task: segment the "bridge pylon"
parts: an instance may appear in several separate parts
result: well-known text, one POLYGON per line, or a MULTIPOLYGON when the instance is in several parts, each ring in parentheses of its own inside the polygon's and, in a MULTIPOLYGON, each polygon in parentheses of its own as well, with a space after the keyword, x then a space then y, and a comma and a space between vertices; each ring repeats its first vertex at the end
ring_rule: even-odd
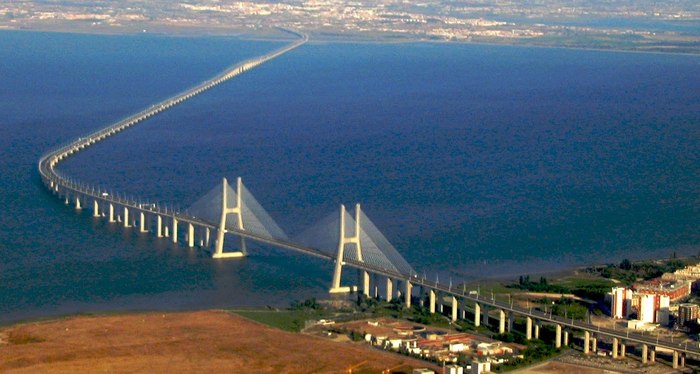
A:
POLYGON ((215 258, 233 258, 246 256, 247 252, 245 238, 240 235, 240 251, 232 252, 223 252, 224 240, 226 229, 226 222, 228 214, 235 214, 237 218, 237 229, 244 230, 242 208, 242 180, 238 176, 236 184, 236 203, 234 207, 228 207, 227 200, 229 185, 226 178, 223 178, 222 187, 222 205, 220 223, 217 232, 217 237, 215 251, 212 257, 215 258))
POLYGON ((356 204, 355 208, 354 227, 354 231, 352 236, 346 236, 346 211, 345 207, 342 203, 340 206, 339 235, 337 254, 332 283, 329 293, 345 293, 350 292, 356 289, 357 287, 341 286, 342 270, 345 247, 348 244, 354 244, 356 249, 357 259, 363 263, 361 239, 361 223, 360 219, 361 215, 361 211, 360 204, 356 204))

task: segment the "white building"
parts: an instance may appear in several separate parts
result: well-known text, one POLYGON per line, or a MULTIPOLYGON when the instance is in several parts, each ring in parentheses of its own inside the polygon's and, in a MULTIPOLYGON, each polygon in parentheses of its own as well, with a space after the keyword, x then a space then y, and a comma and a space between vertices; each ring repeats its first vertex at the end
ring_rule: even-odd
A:
POLYGON ((612 317, 617 319, 628 318, 631 312, 632 296, 633 290, 621 287, 617 287, 612 289, 611 312, 612 317))
POLYGON ((472 361, 471 368, 471 374, 476 374, 489 373, 491 368, 491 364, 489 360, 482 362, 476 361, 472 361))
POLYGON ((448 365, 446 366, 445 367, 445 373, 448 374, 463 374, 464 372, 464 368, 458 365, 448 365))
POLYGON ((656 299, 656 295, 646 294, 644 295, 640 295, 639 313, 638 318, 641 321, 647 323, 654 323, 656 315, 655 311, 656 299))

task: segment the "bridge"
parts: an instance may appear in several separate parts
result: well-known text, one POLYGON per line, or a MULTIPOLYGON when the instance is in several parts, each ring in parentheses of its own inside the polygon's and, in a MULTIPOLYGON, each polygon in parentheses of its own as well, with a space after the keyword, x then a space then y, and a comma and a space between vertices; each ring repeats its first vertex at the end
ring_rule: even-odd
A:
POLYGON ((590 323, 565 318, 531 308, 525 308, 494 298, 420 277, 363 212, 357 203, 352 216, 342 204, 338 213, 333 213, 291 240, 257 202, 252 194, 237 177, 234 189, 226 179, 183 212, 154 204, 143 204, 139 199, 116 195, 100 188, 77 181, 61 173, 57 168, 60 162, 99 142, 107 139, 250 70, 299 47, 308 41, 307 35, 291 32, 299 38, 288 45, 267 54, 241 62, 210 79, 110 125, 79 138, 42 156, 38 163, 38 170, 44 184, 54 194, 79 210, 91 205, 93 216, 108 219, 110 223, 118 224, 177 243, 181 240, 190 248, 197 246, 212 251, 212 257, 218 259, 242 257, 247 254, 247 239, 335 262, 330 293, 362 292, 366 297, 383 297, 387 300, 400 299, 407 308, 414 302, 427 303, 431 314, 448 307, 447 315, 454 321, 471 317, 475 326, 488 325, 495 313, 499 333, 511 331, 515 317, 525 321, 525 335, 527 339, 538 338, 541 325, 555 326, 555 347, 567 345, 571 331, 583 331, 583 352, 597 352, 598 338, 611 341, 613 358, 625 357, 627 345, 639 346, 642 363, 654 363, 657 350, 669 351, 673 368, 684 367, 686 355, 700 356, 699 347, 648 336, 627 330, 607 329, 590 323), (348 267, 358 270, 360 285, 342 286, 343 269, 348 267), (238 251, 225 251, 224 242, 227 233, 239 238, 238 251), (385 295, 378 295, 381 287, 385 295))

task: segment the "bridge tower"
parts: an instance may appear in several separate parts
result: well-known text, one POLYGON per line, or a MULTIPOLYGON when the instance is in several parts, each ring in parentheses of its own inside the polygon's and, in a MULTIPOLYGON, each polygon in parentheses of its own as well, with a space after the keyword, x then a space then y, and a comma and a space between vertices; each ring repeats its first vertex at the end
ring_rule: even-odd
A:
POLYGON ((220 222, 217 233, 217 237, 215 251, 212 257, 215 258, 221 258, 244 257, 247 253, 245 238, 240 235, 240 251, 236 252, 223 252, 224 239, 226 231, 226 221, 228 214, 235 214, 237 218, 237 229, 244 230, 242 208, 242 182, 240 177, 238 176, 236 186, 236 203, 234 207, 228 207, 227 200, 229 185, 226 178, 223 178, 222 189, 222 196, 221 215, 220 222))
MULTIPOLYGON (((359 261, 363 262, 361 240, 361 211, 360 204, 356 204, 355 208, 354 227, 354 231, 352 236, 346 236, 346 211, 345 207, 342 203, 340 206, 339 235, 337 254, 331 289, 330 287, 329 293, 347 293, 354 289, 347 286, 341 287, 342 270, 345 247, 348 244, 354 244, 356 249, 357 257, 359 261)), ((363 274, 363 289, 368 292, 368 284, 369 278, 368 274, 363 274)))

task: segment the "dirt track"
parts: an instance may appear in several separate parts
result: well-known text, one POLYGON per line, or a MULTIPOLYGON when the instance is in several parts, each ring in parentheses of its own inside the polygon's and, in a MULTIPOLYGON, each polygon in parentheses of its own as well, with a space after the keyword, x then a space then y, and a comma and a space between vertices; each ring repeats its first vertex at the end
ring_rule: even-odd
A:
POLYGON ((169 373, 192 372, 263 373, 338 373, 356 365, 353 372, 375 373, 388 368, 410 372, 409 367, 426 367, 424 363, 399 356, 348 343, 334 343, 324 339, 276 330, 222 311, 203 311, 182 313, 153 313, 112 316, 80 316, 62 320, 24 324, 0 329, 0 372, 44 372, 61 373, 130 372, 169 373))

